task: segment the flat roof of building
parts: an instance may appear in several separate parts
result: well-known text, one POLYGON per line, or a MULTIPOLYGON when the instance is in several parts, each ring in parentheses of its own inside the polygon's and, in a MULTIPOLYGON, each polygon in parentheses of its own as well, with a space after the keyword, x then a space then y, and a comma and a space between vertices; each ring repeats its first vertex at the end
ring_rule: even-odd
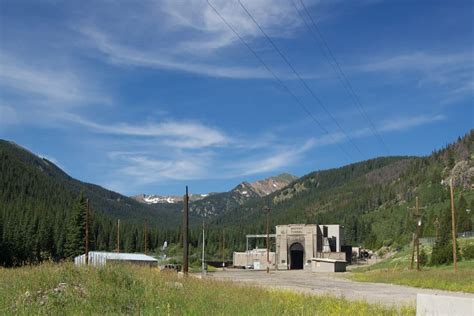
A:
MULTIPOLYGON (((108 252, 104 252, 93 251, 89 252, 89 257, 96 256, 105 257, 106 259, 111 260, 137 261, 144 261, 157 262, 158 260, 150 256, 144 254, 138 253, 124 253, 108 252)), ((82 255, 83 256, 86 254, 82 255)))
POLYGON ((339 262, 346 263, 346 261, 344 260, 333 259, 325 258, 313 258, 310 260, 315 261, 322 262, 335 263, 339 262))

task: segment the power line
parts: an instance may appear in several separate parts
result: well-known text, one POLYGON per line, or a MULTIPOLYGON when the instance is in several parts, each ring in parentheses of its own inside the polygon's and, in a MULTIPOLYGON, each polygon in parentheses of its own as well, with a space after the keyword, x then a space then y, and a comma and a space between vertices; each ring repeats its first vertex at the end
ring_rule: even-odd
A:
POLYGON ((356 105, 362 117, 369 123, 369 127, 374 135, 379 141, 390 156, 390 151, 386 143, 374 124, 368 115, 359 97, 353 88, 351 83, 342 69, 340 65, 329 46, 317 24, 317 23, 310 14, 303 0, 299 0, 305 12, 314 28, 317 32, 318 36, 316 36, 312 29, 308 24, 301 14, 293 0, 292 1, 293 5, 316 42, 320 45, 321 48, 326 59, 338 76, 338 78, 348 94, 356 105), (322 43, 323 47, 318 43, 322 43), (332 59, 333 63, 329 60, 332 59))
POLYGON ((359 153, 362 157, 366 157, 364 153, 360 149, 354 141, 345 131, 342 127, 337 120, 329 111, 318 96, 316 95, 314 91, 299 74, 291 63, 282 52, 274 42, 267 34, 253 16, 243 4, 240 0, 238 1, 240 5, 265 37, 272 46, 277 52, 280 56, 290 68, 296 76, 313 98, 318 104, 333 121, 344 135, 349 140, 359 153))
POLYGON ((328 135, 349 158, 349 159, 353 159, 352 157, 337 141, 312 113, 302 102, 275 73, 271 69, 266 63, 258 54, 243 38, 227 21, 211 3, 207 0, 207 4, 211 7, 216 14, 223 22, 238 38, 257 59, 272 76, 282 88, 290 94, 295 101, 307 114, 318 126, 324 133, 328 135))

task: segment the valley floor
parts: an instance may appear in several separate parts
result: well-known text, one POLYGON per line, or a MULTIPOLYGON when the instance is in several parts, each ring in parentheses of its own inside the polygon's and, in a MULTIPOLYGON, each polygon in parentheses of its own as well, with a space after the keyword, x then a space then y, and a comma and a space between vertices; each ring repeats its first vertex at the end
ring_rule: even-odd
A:
POLYGON ((343 273, 313 273, 309 271, 298 270, 288 271, 272 271, 268 274, 264 271, 236 270, 228 270, 226 271, 220 271, 209 274, 210 278, 222 280, 229 280, 271 288, 289 289, 295 291, 308 294, 321 295, 329 295, 350 300, 364 300, 372 304, 382 304, 388 306, 402 306, 406 305, 415 306, 416 302, 416 296, 418 293, 443 295, 474 298, 474 294, 427 289, 422 289, 413 287, 379 283, 374 283, 356 282, 340 276, 349 275, 351 272, 343 273))

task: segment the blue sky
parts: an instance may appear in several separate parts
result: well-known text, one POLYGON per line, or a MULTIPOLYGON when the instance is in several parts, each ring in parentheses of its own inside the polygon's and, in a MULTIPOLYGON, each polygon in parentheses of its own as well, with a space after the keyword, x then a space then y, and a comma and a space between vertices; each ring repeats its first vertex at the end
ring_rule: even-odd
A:
POLYGON ((237 1, 211 1, 214 7, 282 81, 319 123, 322 129, 271 75, 204 1, 1 1, 0 7, 0 138, 11 140, 56 163, 73 177, 101 185, 128 195, 142 193, 181 194, 186 183, 194 193, 228 190, 243 180, 251 181, 283 172, 299 175, 379 156, 394 155, 425 155, 473 129, 474 53, 473 1, 371 1, 303 1, 387 148, 384 147, 326 59, 314 29, 300 1, 241 0, 243 4, 291 64, 303 81, 299 80, 237 1))

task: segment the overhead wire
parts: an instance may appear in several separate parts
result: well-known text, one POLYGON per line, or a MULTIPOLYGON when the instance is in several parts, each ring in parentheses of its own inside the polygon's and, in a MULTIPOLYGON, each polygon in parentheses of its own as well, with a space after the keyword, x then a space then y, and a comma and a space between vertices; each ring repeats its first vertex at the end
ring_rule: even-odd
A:
POLYGON ((351 83, 336 58, 316 22, 313 18, 303 0, 299 0, 304 11, 317 33, 317 36, 313 30, 302 15, 295 4, 295 0, 291 0, 292 4, 312 36, 316 43, 320 46, 324 56, 333 69, 341 83, 353 101, 362 117, 367 121, 372 132, 389 155, 390 155, 390 150, 380 133, 366 111, 358 95, 355 91, 351 83))
POLYGON ((298 97, 278 76, 259 55, 243 38, 228 22, 220 13, 210 2, 211 1, 207 0, 207 3, 216 14, 223 22, 227 26, 255 57, 272 76, 283 89, 288 92, 295 101, 303 110, 318 126, 324 133, 328 135, 331 139, 344 153, 349 159, 353 159, 352 155, 343 147, 340 144, 334 137, 321 123, 316 117, 304 104, 298 97))
POLYGON ((366 158, 366 156, 352 138, 351 138, 338 121, 330 112, 319 97, 318 97, 314 91, 301 76, 288 59, 278 47, 275 43, 268 35, 254 17, 240 0, 237 1, 243 9, 253 22, 258 28, 267 40, 289 67, 295 75, 312 97, 317 103, 332 120, 344 135, 351 143, 362 157, 366 158))

